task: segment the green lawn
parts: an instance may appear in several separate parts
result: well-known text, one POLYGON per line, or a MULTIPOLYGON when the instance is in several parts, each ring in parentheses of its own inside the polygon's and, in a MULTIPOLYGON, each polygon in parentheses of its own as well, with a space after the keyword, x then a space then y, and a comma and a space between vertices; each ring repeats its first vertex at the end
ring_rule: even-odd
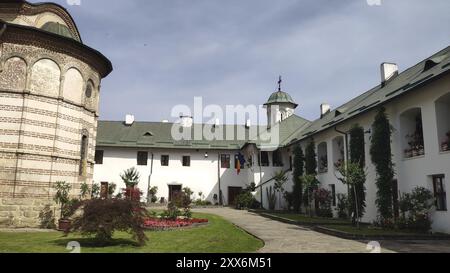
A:
POLYGON ((120 232, 115 234, 113 244, 105 247, 97 247, 92 244, 92 240, 76 234, 64 238, 61 232, 38 233, 10 233, 0 232, 0 253, 66 253, 70 252, 66 248, 67 243, 71 241, 78 241, 81 245, 81 252, 84 253, 243 253, 254 252, 263 247, 263 242, 255 238, 222 218, 218 216, 206 214, 193 214, 197 218, 205 218, 209 219, 209 225, 181 230, 165 231, 150 231, 146 232, 147 236, 149 240, 145 246, 141 247, 136 246, 129 234, 120 232))
POLYGON ((350 222, 345 220, 330 218, 310 217, 306 215, 299 214, 285 213, 269 212, 264 213, 267 214, 272 215, 274 216, 296 221, 300 223, 311 224, 323 225, 326 224, 340 224, 344 225, 346 224, 350 224, 350 222))

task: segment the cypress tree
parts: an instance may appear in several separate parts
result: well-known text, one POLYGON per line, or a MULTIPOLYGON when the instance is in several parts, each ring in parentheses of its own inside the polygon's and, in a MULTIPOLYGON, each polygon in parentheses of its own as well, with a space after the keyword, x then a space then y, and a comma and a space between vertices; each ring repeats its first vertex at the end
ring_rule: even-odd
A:
MULTIPOLYGON (((365 135, 364 128, 357 124, 356 124, 351 127, 349 134, 350 136, 350 162, 360 167, 358 168, 364 169, 365 165, 365 142, 364 137, 365 135)), ((360 176, 362 181, 358 181, 358 183, 350 187, 350 192, 352 193, 356 191, 356 202, 353 194, 349 194, 349 199, 351 211, 350 212, 354 212, 356 216, 355 208, 357 202, 358 210, 358 214, 361 219, 365 213, 366 203, 366 199, 365 176, 360 176)))
POLYGON ((293 182, 294 182, 293 189, 293 201, 294 209, 298 214, 301 210, 301 202, 303 195, 303 188, 302 181, 304 181, 300 178, 304 175, 304 163, 305 159, 303 151, 300 145, 297 145, 294 149, 294 159, 293 182))
POLYGON ((306 145, 305 154, 305 167, 306 175, 317 175, 317 164, 315 148, 315 143, 313 139, 311 139, 311 140, 307 146, 306 145))
POLYGON ((376 180, 377 194, 376 204, 382 221, 391 220, 393 216, 393 190, 392 186, 395 173, 394 170, 394 165, 392 161, 391 140, 392 130, 392 126, 390 125, 388 117, 385 112, 385 108, 381 106, 376 116, 372 127, 373 127, 370 152, 372 161, 375 166, 377 176, 376 180))
POLYGON ((302 178, 304 179, 308 178, 307 185, 304 190, 305 193, 303 197, 305 206, 310 207, 310 215, 311 213, 311 202, 312 194, 314 190, 319 183, 316 177, 317 173, 317 162, 316 157, 317 157, 315 149, 315 143, 312 138, 309 143, 305 149, 305 169, 306 177, 302 178))

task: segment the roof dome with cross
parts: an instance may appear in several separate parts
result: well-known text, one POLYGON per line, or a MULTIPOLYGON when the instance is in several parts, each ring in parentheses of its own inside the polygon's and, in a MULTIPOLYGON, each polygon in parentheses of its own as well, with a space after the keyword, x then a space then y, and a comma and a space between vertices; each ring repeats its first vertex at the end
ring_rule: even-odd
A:
POLYGON ((294 105, 294 107, 295 109, 298 105, 292 98, 289 94, 283 91, 282 92, 281 86, 282 80, 280 75, 280 79, 278 83, 279 86, 278 91, 273 93, 268 100, 264 105, 267 106, 275 104, 284 103, 289 103, 294 105))

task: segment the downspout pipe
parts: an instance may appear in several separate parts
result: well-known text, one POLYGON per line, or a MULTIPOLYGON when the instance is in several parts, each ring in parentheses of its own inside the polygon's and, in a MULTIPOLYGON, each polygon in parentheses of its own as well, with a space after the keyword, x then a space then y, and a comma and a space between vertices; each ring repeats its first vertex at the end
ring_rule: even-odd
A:
POLYGON ((259 150, 259 158, 258 162, 259 166, 259 172, 260 180, 259 184, 260 188, 260 197, 261 201, 260 203, 261 205, 261 209, 263 209, 264 208, 263 203, 263 188, 262 173, 261 158, 262 152, 263 151, 259 150))
POLYGON ((223 204, 222 196, 221 183, 221 177, 220 172, 221 168, 220 163, 220 153, 219 151, 218 156, 217 170, 218 176, 218 183, 219 205, 222 206, 223 204))
MULTIPOLYGON (((346 169, 348 169, 349 159, 349 152, 348 145, 349 147, 348 138, 348 132, 344 132, 337 129, 337 127, 334 127, 335 131, 339 133, 344 135, 345 139, 345 142, 344 146, 346 151, 345 156, 345 165, 346 169)), ((356 213, 357 220, 356 221, 358 229, 359 227, 359 216, 358 207, 356 204, 356 213)), ((355 201, 357 205, 358 201, 357 196, 355 187, 352 188, 355 190, 354 195, 355 193, 355 201)), ((352 193, 351 192, 350 187, 351 186, 347 185, 348 191, 348 195, 354 194, 352 193)))
MULTIPOLYGON (((336 132, 341 134, 344 135, 344 146, 345 152, 346 150, 344 157, 345 155, 345 166, 347 170, 349 156, 348 141, 348 132, 346 132, 338 130, 337 125, 334 129, 336 132)), ((349 194, 350 194, 350 189, 349 185, 347 185, 347 189, 349 194)))
POLYGON ((147 204, 149 205, 151 202, 151 198, 149 194, 149 192, 151 188, 151 179, 153 172, 154 155, 155 154, 151 153, 151 161, 150 172, 148 180, 147 198, 147 204))

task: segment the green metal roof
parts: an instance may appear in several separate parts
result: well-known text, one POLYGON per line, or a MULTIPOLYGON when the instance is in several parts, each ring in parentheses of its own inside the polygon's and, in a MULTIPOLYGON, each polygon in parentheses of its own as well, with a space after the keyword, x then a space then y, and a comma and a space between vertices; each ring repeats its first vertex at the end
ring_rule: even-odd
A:
POLYGON ((416 88, 425 84, 442 76, 450 71, 450 46, 437 53, 399 74, 384 84, 379 85, 362 94, 330 112, 321 118, 314 121, 306 128, 297 131, 296 135, 291 139, 291 143, 310 137, 320 132, 336 126, 342 122, 355 117, 359 115, 386 103, 391 100, 412 91, 416 88))
POLYGON ((56 22, 47 22, 40 28, 43 30, 57 34, 64 37, 69 38, 76 40, 77 40, 67 26, 60 24, 56 22))
MULTIPOLYGON (((298 116, 294 115, 281 122, 278 126, 280 147, 288 146, 335 126, 342 122, 355 117, 419 87, 446 74, 450 71, 450 46, 426 59, 401 73, 384 84, 380 84, 328 113, 321 118, 311 122, 298 116)), ((201 149, 241 149, 245 144, 253 143, 260 147, 264 146, 262 139, 271 132, 265 127, 258 127, 254 130, 245 129, 243 125, 231 125, 217 127, 225 132, 232 130, 236 133, 239 127, 247 132, 244 140, 235 141, 219 140, 209 141, 205 139, 180 142, 173 140, 171 133, 172 123, 135 122, 132 126, 126 126, 123 122, 111 121, 99 121, 97 143, 101 147, 141 147, 170 148, 201 149), (257 131, 256 135, 250 134, 257 131)), ((272 95, 267 104, 279 102, 289 102, 295 104, 290 96, 284 92, 277 92, 272 95)), ((201 130, 205 125, 193 124, 201 130)))
POLYGON ((125 125, 123 121, 99 121, 98 125, 97 146, 102 147, 120 147, 143 148, 166 148, 189 149, 213 149, 217 150, 230 149, 240 149, 248 140, 256 137, 259 128, 255 127, 251 130, 242 125, 227 125, 214 128, 215 132, 222 132, 223 140, 209 140, 204 137, 201 139, 195 139, 195 131, 202 132, 205 128, 206 124, 194 124, 191 131, 191 140, 186 140, 178 141, 172 137, 172 128, 175 123, 149 122, 136 122, 129 126, 125 125), (233 140, 226 140, 227 134, 234 135, 233 140), (244 134, 242 138, 237 137, 240 133, 244 134))
POLYGON ((294 101, 291 96, 287 93, 282 91, 277 91, 271 95, 269 99, 265 105, 269 105, 279 103, 290 103, 295 105, 296 108, 298 106, 294 101))
MULTIPOLYGON (((151 122, 136 122, 129 126, 125 125, 123 121, 99 121, 98 125, 97 142, 97 147, 119 147, 142 148, 162 148, 193 149, 209 149, 218 150, 241 149, 246 143, 254 143, 259 146, 265 143, 259 139, 265 139, 268 133, 267 126, 254 126, 250 129, 242 125, 226 125, 215 128, 215 132, 224 132, 219 135, 223 136, 224 140, 209 140, 204 137, 201 139, 195 139, 194 134, 195 130, 202 132, 205 128, 206 124, 194 124, 191 133, 191 140, 187 141, 177 141, 172 136, 173 123, 151 122), (226 140, 225 138, 228 134, 233 135, 233 140, 226 140), (238 136, 242 131, 243 137, 238 136)), ((295 115, 293 115, 280 123, 278 127, 280 144, 285 143, 289 138, 293 134, 300 128, 309 125, 309 121, 295 115)))

